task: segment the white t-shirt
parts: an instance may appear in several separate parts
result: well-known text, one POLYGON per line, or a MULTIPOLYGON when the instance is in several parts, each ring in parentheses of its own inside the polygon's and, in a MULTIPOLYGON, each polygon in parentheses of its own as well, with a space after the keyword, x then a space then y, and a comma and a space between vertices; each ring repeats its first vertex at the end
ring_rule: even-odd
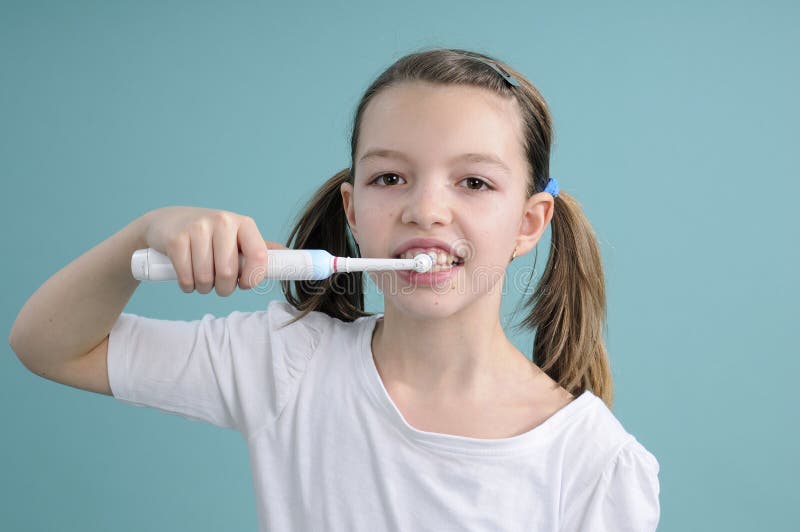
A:
POLYGON ((109 382, 115 398, 239 431, 248 443, 261 531, 516 531, 653 532, 660 517, 658 462, 621 424, 598 397, 588 390, 529 432, 509 438, 479 439, 417 430, 407 423, 387 393, 372 359, 371 338, 379 313, 347 323, 317 311, 280 330, 298 311, 284 301, 272 301, 264 311, 230 313, 218 318, 208 314, 195 321, 159 320, 123 313, 110 332, 108 351, 109 382))

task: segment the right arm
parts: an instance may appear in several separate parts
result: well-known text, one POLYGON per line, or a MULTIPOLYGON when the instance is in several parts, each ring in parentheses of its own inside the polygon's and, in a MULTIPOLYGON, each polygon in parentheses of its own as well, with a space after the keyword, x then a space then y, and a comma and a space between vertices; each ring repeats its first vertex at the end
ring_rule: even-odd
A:
POLYGON ((252 288, 263 278, 267 247, 252 218, 225 211, 187 207, 169 207, 148 212, 79 257, 48 279, 25 303, 12 326, 9 343, 21 362, 31 371, 49 380, 111 396, 107 363, 108 340, 111 330, 140 282, 132 277, 130 262, 134 250, 150 247, 168 255, 175 267, 181 289, 186 292, 208 293, 215 285, 219 295, 229 295, 239 283, 240 288, 252 288), (238 258, 240 246, 247 263, 239 279, 238 258))
POLYGON ((60 270, 39 287, 23 306, 12 327, 9 343, 21 362, 31 371, 47 379, 99 393, 110 395, 105 357, 107 350, 108 334, 140 282, 133 278, 130 267, 130 258, 135 249, 145 248, 145 229, 148 213, 137 219, 60 270))

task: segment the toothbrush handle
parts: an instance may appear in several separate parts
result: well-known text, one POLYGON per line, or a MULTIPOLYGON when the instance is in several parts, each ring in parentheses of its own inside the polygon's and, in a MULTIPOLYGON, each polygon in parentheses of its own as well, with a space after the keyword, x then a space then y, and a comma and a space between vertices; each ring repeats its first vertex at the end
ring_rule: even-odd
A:
MULTIPOLYGON (((317 280, 326 278, 332 274, 332 255, 323 250, 267 250, 267 270, 264 278, 290 280, 317 280)), ((131 268, 133 276, 136 280, 153 281, 160 281, 177 280, 177 274, 168 256, 151 248, 135 250, 131 259, 131 268)), ((243 270, 244 256, 239 253, 239 271, 243 270)))

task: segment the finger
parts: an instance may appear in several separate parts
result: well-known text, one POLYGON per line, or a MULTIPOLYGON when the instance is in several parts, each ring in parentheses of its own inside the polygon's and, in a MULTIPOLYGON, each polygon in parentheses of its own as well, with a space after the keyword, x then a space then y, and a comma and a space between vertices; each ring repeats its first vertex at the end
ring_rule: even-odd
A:
POLYGON ((201 229, 196 231, 192 234, 191 245, 192 264, 195 286, 196 290, 202 294, 207 294, 213 286, 214 278, 214 261, 210 235, 205 231, 201 229))
POLYGON ((267 246, 254 220, 248 217, 241 224, 237 235, 239 248, 241 248, 244 259, 244 268, 240 275, 239 286, 243 289, 250 289, 254 287, 263 280, 266 274, 267 256, 267 246))
POLYGON ((213 236, 213 251, 215 263, 215 276, 214 285, 217 294, 223 297, 227 297, 235 290, 239 273, 239 254, 236 237, 236 229, 231 227, 217 227, 213 236))
POLYGON ((176 272, 178 283, 181 290, 186 293, 190 293, 195 289, 191 255, 190 239, 187 237, 178 240, 174 245, 168 248, 167 253, 171 261, 176 272))

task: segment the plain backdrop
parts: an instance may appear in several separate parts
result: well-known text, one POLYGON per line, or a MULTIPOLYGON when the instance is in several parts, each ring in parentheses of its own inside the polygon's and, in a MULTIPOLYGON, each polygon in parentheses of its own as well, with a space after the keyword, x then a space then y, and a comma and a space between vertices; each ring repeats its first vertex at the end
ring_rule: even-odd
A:
MULTIPOLYGON (((266 239, 284 242, 298 211, 322 182, 349 164, 349 135, 356 104, 371 80, 402 55, 431 47, 456 47, 485 52, 513 65, 537 86, 550 104, 556 126, 551 173, 583 206, 599 238, 609 292, 607 344, 616 388, 615 415, 661 462, 661 531, 795 531, 800 504, 796 383, 800 369, 798 341, 798 154, 800 12, 793 2, 323 2, 77 1, 0 2, 0 156, 3 294, 0 317, 6 335, 24 302, 51 275, 146 211, 166 205, 197 205, 253 215, 266 239)), ((27 371, 8 346, 0 359, 0 529, 11 531, 256 530, 257 516, 246 445, 237 433, 47 381, 27 371)), ((181 292, 177 284, 142 283, 125 311, 165 319, 199 319, 203 314, 262 309, 283 294, 275 283, 267 293, 237 292, 229 298, 181 292)), ((511 309, 525 293, 521 284, 503 296, 504 324, 517 347, 530 354, 532 336, 512 331, 511 309)), ((367 310, 381 312, 382 300, 371 282, 367 310)), ((538 275, 547 260, 549 229, 539 247, 538 275)), ((509 275, 533 264, 533 252, 510 266, 509 275)))

